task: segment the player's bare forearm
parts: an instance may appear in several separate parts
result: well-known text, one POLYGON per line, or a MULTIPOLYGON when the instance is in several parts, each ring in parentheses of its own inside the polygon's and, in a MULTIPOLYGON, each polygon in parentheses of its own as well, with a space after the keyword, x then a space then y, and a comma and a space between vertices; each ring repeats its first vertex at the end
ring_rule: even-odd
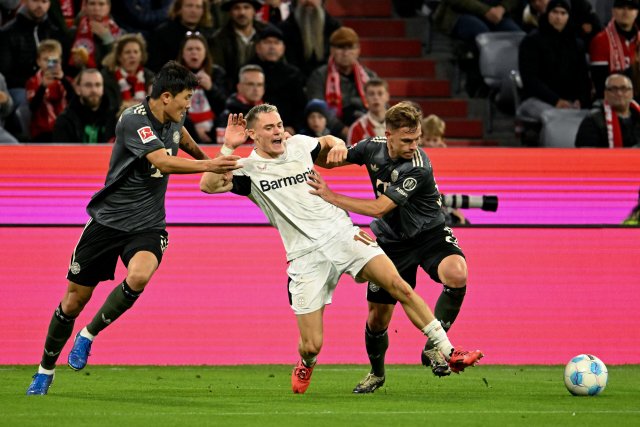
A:
POLYGON ((147 160, 163 174, 186 174, 208 172, 214 172, 223 174, 242 167, 237 162, 239 156, 228 156, 218 157, 214 159, 194 160, 173 156, 169 156, 164 149, 158 149, 146 155, 147 160))
POLYGON ((331 135, 327 135, 318 139, 321 146, 320 152, 315 162, 316 165, 325 168, 331 168, 349 164, 346 160, 348 150, 347 150, 345 142, 339 138, 331 135))
POLYGON ((181 137, 179 145, 181 149, 195 159, 202 160, 209 159, 209 157, 197 144, 193 139, 186 129, 183 127, 181 131, 181 137))
POLYGON ((320 197, 329 203, 347 211, 367 216, 379 218, 394 209, 397 205, 390 199, 383 195, 376 199, 362 199, 354 198, 333 192, 328 186, 322 177, 317 173, 310 175, 307 182, 313 189, 309 192, 320 197))
POLYGON ((200 187, 201 191, 209 194, 213 194, 227 192, 231 190, 233 186, 232 180, 232 176, 229 174, 219 174, 208 172, 204 173, 200 181, 200 187))

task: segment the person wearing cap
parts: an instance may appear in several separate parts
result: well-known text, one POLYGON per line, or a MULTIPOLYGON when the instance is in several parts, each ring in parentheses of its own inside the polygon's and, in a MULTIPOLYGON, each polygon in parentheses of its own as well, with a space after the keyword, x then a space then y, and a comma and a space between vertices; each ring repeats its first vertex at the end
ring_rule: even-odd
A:
POLYGON ((604 29, 594 37, 589 47, 591 72, 591 76, 596 92, 596 98, 602 99, 604 95, 605 83, 607 76, 613 73, 621 73, 631 77, 631 66, 634 62, 640 34, 638 28, 635 24, 640 6, 640 0, 613 0, 612 19, 604 29))
POLYGON ((213 22, 210 7, 209 0, 174 0, 169 11, 169 20, 163 23, 153 30, 147 40, 149 59, 146 67, 157 73, 167 61, 174 59, 178 56, 181 44, 185 36, 200 32, 206 38, 210 38, 213 34, 213 22))
POLYGON ((286 48, 286 57, 288 62, 296 66, 307 76, 316 68, 327 63, 329 55, 329 39, 332 33, 342 25, 327 12, 323 6, 324 0, 298 0, 297 4, 287 19, 279 25, 283 32, 286 48))
MULTIPOLYGON (((595 12, 589 0, 571 0, 571 13, 569 19, 569 24, 575 26, 578 35, 584 42, 587 48, 595 35, 602 30, 601 20, 595 12)), ((539 19, 546 10, 549 0, 528 0, 526 5, 522 13, 521 23, 520 24, 525 32, 529 33, 533 30, 539 27, 539 19)))
POLYGON ((231 87, 235 86, 238 82, 237 78, 240 68, 245 65, 254 54, 254 46, 257 33, 265 29, 268 24, 256 20, 256 13, 262 7, 262 3, 256 0, 224 0, 221 5, 221 10, 228 13, 229 18, 225 25, 214 33, 213 37, 209 39, 209 43, 214 62, 225 69, 231 81, 231 87))
POLYGON ((319 137, 329 135, 331 134, 328 124, 330 116, 327 104, 324 100, 316 99, 312 99, 307 104, 304 109, 305 126, 300 130, 299 134, 315 137, 319 137))
POLYGON ((284 58, 285 48, 282 31, 273 25, 269 25, 258 34, 255 46, 255 55, 248 63, 259 65, 263 70, 265 77, 265 86, 264 101, 277 106, 287 131, 292 134, 303 125, 303 112, 306 102, 306 96, 304 91, 305 77, 297 67, 286 62, 284 58))
POLYGON ((519 68, 523 85, 523 102, 519 107, 518 114, 539 121, 543 112, 551 108, 570 109, 590 108, 591 85, 586 58, 586 52, 582 42, 577 39, 575 28, 569 24, 571 6, 568 0, 550 0, 545 13, 540 17, 539 28, 533 31, 524 38, 519 47, 519 68))
POLYGON ((360 54, 359 37, 353 29, 348 27, 341 27, 330 36, 330 55, 328 63, 314 70, 307 81, 307 97, 325 99, 330 108, 334 113, 336 117, 343 125, 340 134, 334 135, 346 139, 349 126, 359 117, 367 113, 367 109, 364 88, 365 83, 372 77, 377 77, 376 73, 359 63, 358 59, 360 54))

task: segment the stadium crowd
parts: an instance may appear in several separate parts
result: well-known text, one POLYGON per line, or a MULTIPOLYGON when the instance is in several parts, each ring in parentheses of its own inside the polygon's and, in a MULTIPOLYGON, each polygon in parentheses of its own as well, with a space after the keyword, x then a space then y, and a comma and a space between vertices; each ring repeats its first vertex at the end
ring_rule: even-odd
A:
MULTIPOLYGON (((229 114, 246 113, 251 107, 265 102, 277 105, 290 133, 324 134, 329 133, 353 143, 362 135, 375 135, 385 128, 380 120, 392 94, 376 72, 360 62, 360 39, 355 30, 344 26, 326 10, 324 0, 172 0, 112 2, 108 0, 5 0, 0 5, 0 142, 38 142, 101 143, 112 142, 114 132, 107 129, 126 107, 144 99, 150 92, 154 74, 169 60, 175 60, 193 70, 201 84, 194 94, 186 126, 198 143, 219 143, 229 114), (89 95, 81 89, 81 76, 97 80, 89 95), (311 117, 327 123, 308 123, 311 117)), ((640 118, 637 101, 640 97, 640 68, 638 15, 640 0, 613 0, 611 9, 598 15, 589 0, 423 0, 393 1, 396 15, 405 16, 428 15, 438 31, 452 38, 465 53, 460 62, 469 96, 488 96, 479 69, 475 36, 485 32, 527 32, 519 48, 519 66, 523 87, 519 114, 539 123, 542 113, 548 109, 609 111, 613 108, 619 123, 606 125, 632 137, 616 138, 624 143, 597 140, 598 146, 637 146, 640 139, 640 118), (606 87, 607 76, 615 73, 625 75, 629 84, 622 89, 606 87), (624 108, 616 109, 604 92, 621 99, 624 108), (627 104, 625 91, 632 95, 627 104)))

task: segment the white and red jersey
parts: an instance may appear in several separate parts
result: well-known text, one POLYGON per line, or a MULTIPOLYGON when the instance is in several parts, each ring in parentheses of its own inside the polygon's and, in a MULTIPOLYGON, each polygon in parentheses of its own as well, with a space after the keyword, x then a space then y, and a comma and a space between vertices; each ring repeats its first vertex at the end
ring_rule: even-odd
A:
POLYGON ((308 176, 312 173, 315 159, 320 151, 320 145, 317 139, 301 135, 296 135, 285 141, 285 153, 277 159, 262 158, 254 151, 246 158, 239 161, 243 168, 233 171, 233 193, 248 196, 267 216, 271 224, 278 229, 286 250, 289 261, 311 252, 333 239, 336 235, 343 234, 354 227, 347 213, 317 196, 309 193, 311 188, 307 183, 308 176))
POLYGON ((594 37, 589 46, 590 66, 602 66, 606 65, 611 73, 624 71, 630 68, 635 58, 636 47, 638 43, 638 37, 635 37, 630 40, 620 36, 616 31, 615 34, 617 38, 617 44, 620 48, 621 60, 624 64, 615 64, 611 59, 612 55, 608 32, 603 30, 594 37))
POLYGON ((362 116, 351 125, 348 131, 347 141, 348 145, 353 145, 364 139, 379 136, 385 136, 385 126, 384 121, 381 122, 377 121, 369 112, 362 116))

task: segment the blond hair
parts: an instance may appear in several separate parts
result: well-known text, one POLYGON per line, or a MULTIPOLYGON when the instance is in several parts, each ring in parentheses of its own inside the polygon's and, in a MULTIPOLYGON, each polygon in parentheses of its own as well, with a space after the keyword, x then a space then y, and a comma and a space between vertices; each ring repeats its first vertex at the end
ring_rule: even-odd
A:
POLYGON ((62 55, 62 46, 60 42, 54 39, 46 39, 41 41, 37 48, 37 57, 44 53, 52 53, 62 55))
POLYGON ((421 126, 422 126, 422 138, 435 137, 444 137, 446 126, 445 122, 439 117, 437 115, 431 114, 422 120, 421 126))

